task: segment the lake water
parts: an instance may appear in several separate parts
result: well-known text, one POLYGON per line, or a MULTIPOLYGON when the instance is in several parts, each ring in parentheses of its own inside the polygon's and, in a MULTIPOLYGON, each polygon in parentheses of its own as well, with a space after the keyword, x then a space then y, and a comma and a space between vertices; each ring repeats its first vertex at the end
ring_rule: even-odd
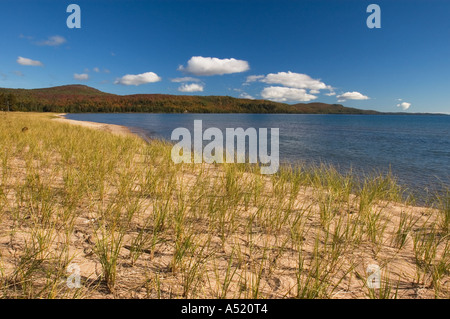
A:
POLYGON ((72 119, 122 125, 130 127, 132 131, 152 137, 164 138, 170 140, 172 130, 178 127, 185 127, 193 131, 194 120, 203 120, 203 130, 209 127, 217 127, 225 132, 225 128, 249 127, 260 128, 280 128, 280 161, 285 162, 325 163, 335 165, 343 174, 352 168, 355 173, 362 174, 378 171, 385 172, 391 171, 398 179, 399 183, 407 187, 415 193, 421 193, 425 190, 441 189, 442 185, 450 185, 450 116, 428 115, 328 115, 278 114, 148 114, 144 113, 120 114, 88 113, 90 114, 68 114, 67 118, 72 119))

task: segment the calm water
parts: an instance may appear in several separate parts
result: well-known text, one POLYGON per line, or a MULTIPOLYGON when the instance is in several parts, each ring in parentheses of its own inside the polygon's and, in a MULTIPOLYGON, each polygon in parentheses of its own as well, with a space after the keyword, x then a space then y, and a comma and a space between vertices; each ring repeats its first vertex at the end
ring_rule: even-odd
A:
POLYGON ((387 172, 389 167, 400 183, 408 187, 415 192, 439 188, 443 184, 450 185, 450 116, 421 116, 381 115, 377 116, 363 115, 321 115, 249 114, 70 114, 66 118, 122 125, 130 127, 132 131, 145 134, 151 137, 161 137, 169 140, 173 129, 183 126, 193 131, 193 121, 197 119, 203 120, 203 129, 216 126, 224 131, 226 127, 280 128, 280 160, 290 162, 302 161, 308 163, 318 163, 322 162, 334 165, 343 173, 351 168, 359 174, 377 171, 387 172))

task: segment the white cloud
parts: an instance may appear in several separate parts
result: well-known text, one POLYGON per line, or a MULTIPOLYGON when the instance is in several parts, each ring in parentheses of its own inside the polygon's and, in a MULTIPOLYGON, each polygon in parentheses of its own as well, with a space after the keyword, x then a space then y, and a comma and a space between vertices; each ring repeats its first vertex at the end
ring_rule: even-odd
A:
POLYGON ((313 100, 317 98, 316 96, 307 93, 305 89, 292 88, 284 87, 278 87, 273 86, 264 88, 262 92, 261 91, 261 96, 265 99, 267 99, 279 102, 305 102, 313 100))
POLYGON ((73 77, 74 77, 75 80, 84 81, 88 80, 89 79, 89 75, 85 73, 81 74, 79 74, 75 73, 73 77))
POLYGON ((264 78, 266 76, 262 75, 250 75, 252 76, 248 76, 245 83, 248 83, 255 82, 264 78))
POLYGON ((171 82, 179 83, 184 82, 200 82, 200 79, 195 78, 191 77, 180 77, 182 78, 177 78, 171 79, 171 82))
MULTIPOLYGON (((94 67, 92 70, 93 72, 98 73, 102 72, 106 73, 110 73, 110 70, 105 68, 102 70, 98 67, 94 67)), ((85 68, 84 71, 84 73, 89 73, 90 71, 90 69, 89 68, 85 68)))
POLYGON ((58 46, 67 42, 65 38, 61 36, 56 35, 54 36, 48 37, 48 39, 40 42, 37 42, 38 45, 49 46, 58 46))
POLYGON ((43 66, 43 65, 40 61, 34 60, 27 58, 26 58, 19 56, 17 60, 16 61, 18 64, 28 66, 43 66))
POLYGON ((222 59, 211 57, 193 56, 187 63, 187 67, 180 65, 178 70, 193 74, 199 76, 204 76, 219 75, 237 73, 244 72, 249 70, 249 65, 247 61, 241 60, 237 60, 233 58, 227 59, 222 59))
POLYGON ((163 79, 156 74, 152 72, 148 72, 144 73, 135 75, 128 74, 124 76, 115 80, 114 84, 130 85, 134 85, 136 86, 148 83, 152 83, 161 81, 163 79))
MULTIPOLYGON (((412 103, 405 102, 401 102, 403 103, 397 104, 397 107, 401 107, 404 110, 406 110, 410 108, 411 104, 412 103)), ((400 98, 399 100, 401 100, 400 98)))
POLYGON ((203 85, 194 83, 190 83, 192 84, 182 84, 178 89, 178 91, 183 92, 202 92, 204 88, 203 85))
POLYGON ((240 98, 247 99, 253 99, 251 100, 255 99, 254 97, 249 94, 245 92, 242 92, 239 96, 240 98))
POLYGON ((354 91, 355 92, 346 92, 340 95, 338 95, 337 94, 338 102, 343 102, 347 100, 368 100, 369 98, 369 97, 362 94, 354 91))
POLYGON ((266 76, 259 81, 270 84, 279 84, 286 87, 302 89, 319 90, 326 89, 330 89, 332 88, 319 80, 314 79, 307 75, 306 74, 296 73, 288 71, 288 72, 271 73, 266 76))
POLYGON ((265 89, 263 91, 266 96, 275 96, 269 99, 280 101, 309 101, 317 98, 316 94, 320 94, 320 91, 324 89, 330 91, 324 95, 330 96, 335 95, 334 88, 331 86, 326 84, 319 79, 314 79, 309 76, 310 75, 288 71, 286 72, 270 73, 266 75, 252 75, 247 77, 246 82, 242 85, 248 85, 253 82, 260 82, 270 84, 277 84, 283 86, 283 90, 278 86, 272 86, 265 89), (286 90, 288 89, 298 89, 296 90, 286 90), (282 95, 279 98, 278 95, 282 95))

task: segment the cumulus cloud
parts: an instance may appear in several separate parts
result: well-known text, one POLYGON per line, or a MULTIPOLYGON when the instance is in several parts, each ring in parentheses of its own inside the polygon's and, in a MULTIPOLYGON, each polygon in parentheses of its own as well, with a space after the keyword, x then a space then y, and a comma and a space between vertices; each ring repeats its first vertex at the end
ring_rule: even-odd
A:
POLYGON ((18 64, 26 66, 43 66, 43 65, 40 61, 34 60, 27 58, 26 58, 19 56, 16 61, 18 64))
POLYGON ((178 91, 183 92, 202 92, 204 88, 203 85, 194 83, 190 83, 192 84, 182 84, 178 89, 178 91))
POLYGON ((347 100, 367 100, 370 98, 358 92, 354 91, 352 92, 346 92, 340 95, 337 95, 338 101, 339 102, 343 102, 347 100))
POLYGON ((79 74, 75 73, 73 77, 74 77, 75 80, 84 81, 88 80, 89 79, 89 75, 85 73, 81 74, 79 74))
POLYGON ((324 94, 328 96, 332 96, 336 95, 336 93, 332 91, 328 92, 330 93, 326 93, 324 94))
POLYGON ((249 94, 245 92, 242 92, 239 96, 240 98, 247 99, 253 99, 251 100, 255 99, 254 97, 249 94))
POLYGON ((279 102, 305 102, 313 100, 317 98, 315 95, 308 94, 305 89, 282 87, 270 86, 272 87, 267 87, 262 90, 261 95, 264 99, 267 99, 279 102))
POLYGON ((177 78, 171 79, 171 82, 177 83, 188 82, 200 82, 200 79, 195 78, 191 77, 179 77, 181 78, 177 78))
MULTIPOLYGON (((403 103, 397 104, 397 107, 401 107, 404 110, 406 110, 410 108, 411 104, 412 103, 405 102, 401 102, 403 103)), ((400 98, 399 100, 401 100, 400 98)))
POLYGON ((67 42, 65 38, 61 36, 56 35, 54 36, 48 37, 48 39, 43 41, 37 42, 38 45, 47 46, 58 46, 67 42))
POLYGON ((211 57, 193 56, 187 63, 186 67, 180 65, 178 70, 189 73, 199 76, 203 76, 220 75, 244 72, 249 70, 249 65, 247 61, 234 59, 235 58, 226 59, 222 59, 211 57))
POLYGON ((320 94, 320 90, 328 90, 327 96, 335 95, 333 87, 324 83, 319 79, 315 79, 306 74, 291 72, 291 71, 286 72, 270 73, 266 75, 252 75, 247 77, 246 82, 242 85, 248 85, 253 82, 260 82, 270 84, 277 84, 282 86, 272 86, 265 88, 262 92, 262 97, 269 99, 282 102, 287 101, 309 101, 317 98, 316 94, 320 94))
POLYGON ((330 89, 332 88, 319 80, 311 78, 311 77, 305 74, 290 72, 292 71, 286 72, 271 73, 260 79, 260 81, 265 83, 272 84, 279 84, 283 86, 293 88, 315 90, 330 89))
POLYGON ((97 67, 94 67, 93 70, 94 72, 99 73, 100 71, 101 70, 97 67))
POLYGON ((147 72, 145 73, 134 75, 128 74, 124 76, 121 78, 115 79, 117 80, 113 83, 115 84, 130 85, 134 85, 136 86, 148 83, 152 83, 161 81, 163 79, 153 72, 147 72))

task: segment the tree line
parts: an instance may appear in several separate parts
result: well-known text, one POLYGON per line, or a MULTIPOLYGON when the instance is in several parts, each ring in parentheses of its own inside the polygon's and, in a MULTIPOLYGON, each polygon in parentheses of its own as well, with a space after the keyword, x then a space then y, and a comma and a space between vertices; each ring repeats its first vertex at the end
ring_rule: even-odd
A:
POLYGON ((264 100, 254 100, 234 98, 229 96, 200 96, 153 94, 140 94, 123 96, 105 93, 86 86, 74 85, 72 86, 64 86, 45 89, 0 89, 0 110, 5 111, 72 113, 86 113, 97 112, 114 113, 135 112, 158 113, 268 113, 347 114, 374 114, 378 112, 345 107, 339 104, 311 103, 301 103, 292 105, 264 100))
POLYGON ((2 93, 0 93, 0 107, 2 111, 10 111, 14 109, 17 103, 17 99, 15 95, 11 93, 6 94, 2 93))

